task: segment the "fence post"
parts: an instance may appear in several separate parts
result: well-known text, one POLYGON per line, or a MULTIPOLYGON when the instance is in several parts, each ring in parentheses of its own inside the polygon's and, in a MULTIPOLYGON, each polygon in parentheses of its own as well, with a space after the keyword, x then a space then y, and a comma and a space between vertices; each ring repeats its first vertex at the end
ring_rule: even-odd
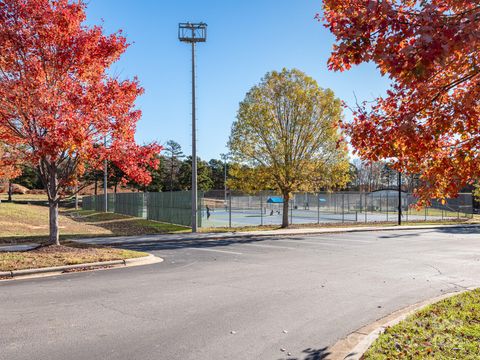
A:
POLYGON ((318 192, 317 197, 317 224, 321 223, 320 222, 320 195, 318 192))
MULTIPOLYGON (((170 203, 168 204, 169 206, 169 215, 170 221, 172 224, 173 216, 173 195, 172 186, 170 189, 170 200, 169 198, 170 203)), ((166 202, 165 201, 165 199, 162 199, 162 203, 166 202)))
POLYGON ((294 196, 296 195, 292 194, 292 198, 290 204, 290 224, 293 224, 293 212, 294 196))
POLYGON ((232 195, 230 190, 229 192, 229 228, 233 227, 232 226, 232 195))
POLYGON ((197 201, 197 224, 198 228, 201 228, 202 226, 202 222, 203 218, 202 209, 204 206, 204 195, 201 191, 197 193, 197 197, 199 197, 199 199, 197 201))
POLYGON ((261 191, 260 196, 260 212, 261 222, 261 226, 263 226, 263 194, 261 191))
POLYGON ((365 216, 365 223, 369 222, 367 220, 368 204, 368 202, 367 193, 365 193, 365 202, 364 200, 365 210, 364 212, 365 216))
POLYGON ((362 195, 361 188, 359 192, 360 198, 360 212, 363 212, 363 206, 362 195))
POLYGON ((386 205, 386 220, 388 223, 389 219, 389 190, 387 186, 387 190, 386 205))
POLYGON ((424 221, 427 221, 427 206, 425 206, 425 210, 424 214, 425 212, 424 217, 424 221))
POLYGON ((342 193, 342 223, 344 223, 345 211, 344 195, 344 193, 342 193))
POLYGON ((406 221, 408 224, 409 218, 409 214, 410 210, 408 193, 407 192, 406 199, 407 207, 405 212, 406 216, 406 221))

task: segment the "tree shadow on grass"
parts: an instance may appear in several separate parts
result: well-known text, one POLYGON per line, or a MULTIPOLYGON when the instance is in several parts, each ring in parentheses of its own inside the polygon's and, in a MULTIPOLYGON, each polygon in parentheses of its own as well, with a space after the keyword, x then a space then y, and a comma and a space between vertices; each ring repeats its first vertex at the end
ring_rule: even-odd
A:
MULTIPOLYGON (((182 227, 177 225, 155 222, 123 215, 111 213, 82 212, 69 210, 60 210, 60 215, 67 218, 72 221, 78 224, 73 228, 69 229, 68 225, 60 227, 60 240, 65 241, 74 239, 87 238, 121 236, 134 236, 160 234, 188 231, 188 228, 182 227), (84 229, 81 224, 85 224, 89 230, 84 229)), ((46 229, 39 234, 38 231, 29 234, 27 229, 20 235, 10 235, 0 236, 0 244, 7 244, 5 245, 31 243, 44 244, 48 243, 48 222, 46 222, 46 229)))
POLYGON ((115 236, 149 235, 150 234, 161 234, 173 232, 186 231, 190 229, 183 226, 173 224, 163 223, 125 215, 113 213, 108 213, 84 211, 65 211, 62 215, 67 216, 73 221, 95 226, 100 227, 109 231, 115 236))
MULTIPOLYGON (((49 243, 49 239, 48 235, 20 235, 18 236, 0 236, 0 245, 12 245, 29 244, 33 243, 42 245, 46 245, 49 243)), ((80 239, 91 238, 95 238, 100 236, 104 237, 115 236, 108 234, 60 234, 60 242, 63 244, 67 243, 71 243, 71 240, 80 239)))

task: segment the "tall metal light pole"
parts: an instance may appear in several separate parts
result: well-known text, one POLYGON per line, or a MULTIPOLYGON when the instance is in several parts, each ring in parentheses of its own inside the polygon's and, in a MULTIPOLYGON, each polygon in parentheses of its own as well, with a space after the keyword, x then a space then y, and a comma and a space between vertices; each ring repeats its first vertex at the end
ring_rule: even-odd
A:
POLYGON ((192 63, 192 222, 192 232, 197 232, 197 213, 198 209, 197 200, 198 202, 197 193, 197 166, 196 143, 196 117, 195 94, 195 44, 198 42, 206 42, 206 31, 207 25, 204 23, 180 23, 178 30, 178 37, 181 42, 191 43, 192 63))
POLYGON ((229 154, 220 154, 221 157, 224 163, 224 201, 225 207, 227 204, 227 183, 226 185, 227 177, 227 163, 229 156, 229 154))

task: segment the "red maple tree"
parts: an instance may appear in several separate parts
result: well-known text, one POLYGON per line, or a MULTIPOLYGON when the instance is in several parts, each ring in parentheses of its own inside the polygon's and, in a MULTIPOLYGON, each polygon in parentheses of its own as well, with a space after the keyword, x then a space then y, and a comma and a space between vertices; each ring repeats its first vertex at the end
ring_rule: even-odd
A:
POLYGON ((85 25, 85 5, 84 1, 54 0, 1 0, 0 8, 0 140, 12 148, 23 149, 23 161, 31 164, 37 169, 47 191, 50 209, 50 241, 59 245, 58 216, 58 205, 63 193, 73 185, 86 166, 99 167, 106 158, 116 163, 130 178, 140 183, 147 183, 151 180, 146 166, 155 166, 155 155, 161 148, 155 144, 140 146, 135 143, 134 136, 137 122, 142 114, 135 107, 134 101, 143 91, 137 80, 119 80, 108 75, 107 70, 129 46, 120 32, 106 36, 100 26, 89 27, 85 25), (105 137, 109 139, 108 147, 102 145, 105 137))
POLYGON ((418 190, 420 200, 455 196, 464 185, 479 179, 480 175, 480 2, 471 0, 324 0, 324 18, 326 25, 337 39, 329 63, 329 69, 342 71, 362 62, 374 62, 382 74, 390 77, 392 84, 386 95, 377 99, 372 105, 362 103, 355 108, 353 122, 345 125, 347 132, 356 151, 361 157, 372 160, 383 159, 393 160, 396 169, 406 172, 421 174, 423 186, 418 190))

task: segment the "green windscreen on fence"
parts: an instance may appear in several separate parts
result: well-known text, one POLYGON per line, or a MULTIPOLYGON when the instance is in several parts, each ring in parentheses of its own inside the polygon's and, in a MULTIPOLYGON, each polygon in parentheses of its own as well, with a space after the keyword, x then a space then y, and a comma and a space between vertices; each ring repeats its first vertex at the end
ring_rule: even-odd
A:
MULTIPOLYGON (((136 193, 126 193, 108 194, 108 211, 131 216, 186 226, 191 226, 191 191, 177 191, 175 192, 149 193, 138 192, 136 193)), ((105 199, 104 195, 96 195, 91 196, 84 196, 82 199, 82 208, 86 210, 105 211, 105 199)), ((201 212, 201 204, 199 200, 198 204, 198 217, 197 224, 200 228, 202 219, 201 212)), ((199 199, 203 197, 203 193, 199 193, 199 199)))
POLYGON ((135 193, 117 193, 115 197, 115 212, 121 214, 128 215, 141 218, 146 218, 146 214, 145 193, 141 192, 135 193))
MULTIPOLYGON (((147 193, 147 219, 180 225, 191 226, 191 220, 192 210, 191 212, 192 196, 191 191, 175 191, 173 192, 147 193)), ((201 227, 201 215, 199 210, 199 217, 198 215, 197 225, 201 227)), ((199 194, 200 199, 203 195, 199 194)), ((200 201, 199 203, 199 209, 200 207, 200 201)))
MULTIPOLYGON (((105 211, 105 199, 104 195, 94 195, 90 196, 82 196, 82 209, 87 210, 93 210, 101 212, 105 211)), ((107 195, 108 205, 108 211, 115 212, 115 194, 110 193, 107 195)))

